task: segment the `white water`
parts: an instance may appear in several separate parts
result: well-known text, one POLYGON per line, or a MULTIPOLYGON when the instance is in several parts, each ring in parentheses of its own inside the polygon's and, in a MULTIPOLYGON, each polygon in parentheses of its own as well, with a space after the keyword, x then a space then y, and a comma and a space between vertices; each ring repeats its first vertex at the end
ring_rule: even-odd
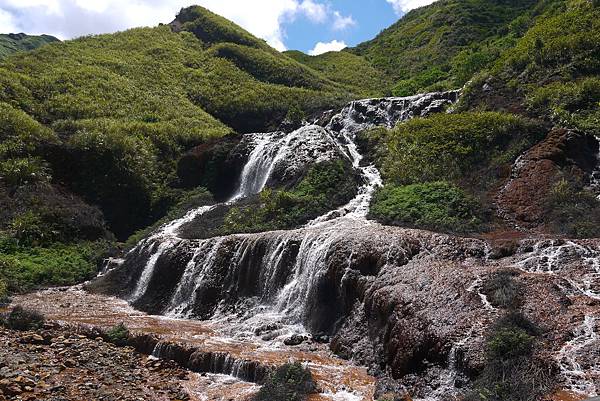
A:
MULTIPOLYGON (((230 305, 219 305, 212 321, 222 327, 228 327, 230 331, 225 334, 237 339, 256 335, 256 330, 267 324, 279 325, 264 346, 277 350, 283 339, 293 333, 303 334, 307 331, 302 325, 316 282, 326 269, 328 252, 348 229, 360 229, 369 223, 366 218, 373 193, 383 184, 377 167, 361 165, 363 159, 355 142, 356 133, 375 126, 392 127, 399 122, 452 102, 436 98, 436 94, 412 97, 377 100, 370 99, 351 103, 332 119, 326 127, 308 125, 288 134, 280 132, 250 134, 245 137, 252 149, 242 172, 238 189, 227 204, 232 204, 250 195, 260 193, 276 175, 279 179, 293 177, 311 164, 346 156, 363 180, 356 197, 347 204, 308 223, 303 229, 278 233, 278 240, 272 241, 262 257, 259 281, 260 299, 248 299, 248 307, 232 313, 230 305), (285 266, 284 259, 290 240, 298 241, 298 233, 302 233, 298 251, 291 266, 285 266), (281 286, 281 272, 287 274, 285 283, 281 286)), ((166 309, 167 316, 179 318, 191 318, 198 291, 229 237, 199 240, 166 309)), ((183 227, 219 205, 198 208, 163 226, 130 252, 150 254, 129 300, 134 302, 145 295, 158 261, 164 254, 179 243, 178 232, 183 227)), ((240 235, 234 243, 234 255, 229 268, 234 274, 253 253, 255 237, 240 235)), ((358 395, 342 389, 325 395, 333 400, 352 401, 363 399, 358 395)))
POLYGON ((566 381, 567 387, 571 391, 590 397, 599 395, 594 380, 600 381, 600 365, 597 358, 590 356, 590 359, 596 362, 593 366, 582 367, 582 355, 588 355, 595 350, 597 350, 600 344, 599 337, 598 317, 586 316, 582 325, 575 330, 574 334, 574 338, 570 341, 561 349, 557 358, 561 372, 566 381))
MULTIPOLYGON (((533 249, 524 259, 517 263, 517 267, 529 273, 555 275, 562 273, 571 288, 563 289, 569 295, 582 295, 594 300, 600 300, 600 250, 571 241, 560 242, 554 241, 540 241, 534 245, 533 249)), ((599 394, 599 389, 597 385, 600 381, 600 365, 597 358, 590 355, 589 359, 596 362, 593 366, 582 367, 582 363, 593 349, 597 349, 600 345, 598 321, 598 316, 585 315, 582 323, 574 332, 574 338, 565 344, 556 358, 568 390, 586 396, 595 396, 599 394)))
POLYGON ((566 241, 562 243, 552 240, 537 242, 534 246, 532 251, 522 260, 517 263, 517 267, 522 270, 530 273, 547 274, 553 275, 562 272, 566 267, 565 261, 577 261, 580 263, 579 268, 575 273, 575 278, 568 279, 569 284, 578 292, 593 299, 600 300, 600 250, 585 246, 572 241, 566 241))

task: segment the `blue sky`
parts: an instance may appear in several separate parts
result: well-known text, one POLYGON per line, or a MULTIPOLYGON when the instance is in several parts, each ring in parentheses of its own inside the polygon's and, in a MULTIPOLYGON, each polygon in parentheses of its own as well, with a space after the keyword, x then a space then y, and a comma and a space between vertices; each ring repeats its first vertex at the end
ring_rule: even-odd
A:
POLYGON ((354 1, 342 0, 333 0, 327 2, 332 9, 337 11, 343 17, 352 19, 353 23, 348 23, 346 27, 335 28, 333 19, 321 23, 313 21, 306 17, 297 18, 294 22, 284 24, 284 42, 287 48, 300 50, 307 52, 314 48, 317 42, 330 43, 334 40, 352 46, 374 37, 382 30, 398 20, 400 13, 395 12, 392 5, 384 0, 358 0, 354 1))
POLYGON ((345 46, 352 46, 372 38, 383 29, 393 23, 408 10, 431 3, 436 0, 0 0, 0 33, 23 32, 31 34, 50 34, 64 40, 86 35, 114 32, 140 26, 154 26, 171 21, 180 8, 195 4, 199 4, 237 23, 255 35, 262 38, 278 50, 295 49, 314 54, 332 50, 339 50, 345 46))

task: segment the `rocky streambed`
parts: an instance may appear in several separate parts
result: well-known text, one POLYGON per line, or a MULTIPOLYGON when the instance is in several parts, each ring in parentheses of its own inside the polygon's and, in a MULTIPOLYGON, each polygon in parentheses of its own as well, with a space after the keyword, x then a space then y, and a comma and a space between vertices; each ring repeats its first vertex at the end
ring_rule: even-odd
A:
POLYGON ((319 390, 311 399, 316 400, 373 400, 375 379, 367 373, 367 368, 356 366, 333 355, 326 345, 306 338, 298 346, 287 346, 281 342, 262 341, 259 336, 253 341, 242 341, 223 334, 219 322, 203 322, 148 315, 131 308, 124 300, 88 293, 76 287, 66 289, 48 290, 15 298, 14 302, 27 308, 42 312, 47 318, 94 338, 95 329, 107 330, 120 323, 125 323, 132 333, 127 343, 140 352, 164 359, 177 362, 178 366, 204 375, 195 375, 184 385, 190 395, 202 400, 238 400, 241 394, 251 395, 256 392, 268 373, 276 367, 289 362, 301 362, 310 368, 319 390))

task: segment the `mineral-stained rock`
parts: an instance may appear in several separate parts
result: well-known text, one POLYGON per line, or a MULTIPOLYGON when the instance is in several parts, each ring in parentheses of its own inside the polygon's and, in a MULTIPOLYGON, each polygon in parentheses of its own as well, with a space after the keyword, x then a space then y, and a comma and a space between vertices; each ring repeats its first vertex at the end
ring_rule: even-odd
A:
POLYGON ((518 225, 531 228, 538 226, 544 222, 545 202, 554 184, 562 177, 562 173, 567 173, 584 181, 591 175, 597 163, 598 141, 592 136, 575 130, 555 129, 548 134, 547 138, 529 150, 516 161, 509 181, 498 194, 496 199, 501 214, 518 225))

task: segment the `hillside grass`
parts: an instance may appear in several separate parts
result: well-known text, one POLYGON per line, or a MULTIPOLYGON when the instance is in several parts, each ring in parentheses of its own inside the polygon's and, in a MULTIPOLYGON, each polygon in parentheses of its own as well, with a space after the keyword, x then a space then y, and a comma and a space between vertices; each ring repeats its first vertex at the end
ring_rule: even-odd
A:
POLYGON ((384 72, 374 67, 364 58, 346 51, 334 52, 329 52, 316 56, 311 56, 298 51, 288 51, 284 53, 299 62, 319 72, 329 80, 346 85, 363 98, 372 97, 378 97, 390 94, 391 81, 384 72))
POLYGON ((0 61, 17 52, 33 50, 49 43, 58 42, 59 40, 52 36, 48 35, 32 36, 34 35, 18 34, 0 34, 0 61))
POLYGON ((474 78, 472 83, 468 86, 460 106, 463 110, 475 108, 494 110, 515 109, 542 117, 554 124, 569 128, 579 128, 598 136, 600 117, 600 85, 598 78, 600 71, 600 8, 596 2, 584 0, 569 0, 561 2, 552 2, 513 46, 502 53, 501 57, 474 78), (494 90, 490 93, 486 93, 483 88, 485 82, 489 82, 494 90))
POLYGON ((510 0, 506 1, 484 0, 441 0, 429 6, 412 10, 397 22, 383 31, 375 38, 349 50, 353 53, 365 57, 373 66, 383 71, 395 81, 393 93, 400 96, 410 95, 425 90, 458 87, 465 83, 472 75, 490 64, 526 30, 530 21, 538 14, 537 8, 542 6, 535 0, 510 0))

